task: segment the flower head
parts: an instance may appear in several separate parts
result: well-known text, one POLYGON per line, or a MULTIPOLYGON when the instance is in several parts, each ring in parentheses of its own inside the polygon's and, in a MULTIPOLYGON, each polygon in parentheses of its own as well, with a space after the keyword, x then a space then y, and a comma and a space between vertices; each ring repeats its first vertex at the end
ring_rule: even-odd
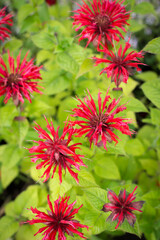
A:
POLYGON ((24 102, 24 98, 26 98, 31 102, 30 94, 34 91, 40 93, 41 93, 38 89, 37 81, 31 81, 34 79, 42 79, 39 70, 43 67, 41 66, 39 67, 35 66, 32 59, 29 61, 26 60, 28 53, 25 56, 22 62, 20 63, 21 54, 18 55, 16 59, 15 59, 9 55, 11 54, 8 51, 8 64, 9 66, 8 69, 1 55, 0 58, 0 96, 5 95, 4 103, 8 103, 6 102, 12 97, 15 104, 18 105, 19 101, 24 102))
POLYGON ((6 13, 6 7, 2 8, 4 9, 0 9, 0 40, 4 41, 5 38, 9 38, 9 33, 11 33, 11 31, 7 28, 3 26, 5 25, 11 26, 13 25, 11 17, 12 19, 13 15, 11 13, 7 14, 6 13))
POLYGON ((120 31, 122 31, 121 30, 125 32, 125 25, 128 25, 127 21, 131 15, 125 10, 125 6, 122 5, 124 1, 108 0, 93 0, 93 4, 88 0, 88 4, 83 1, 83 5, 81 7, 77 2, 77 4, 80 8, 73 13, 77 13, 72 17, 74 20, 73 25, 79 25, 76 29, 77 32, 81 27, 85 27, 79 35, 81 36, 79 40, 80 41, 86 38, 88 39, 87 46, 91 41, 95 45, 99 46, 100 41, 103 44, 107 47, 108 44, 112 44, 113 39, 114 40, 119 41, 119 37, 123 37, 120 31))
POLYGON ((122 224, 125 219, 127 219, 128 223, 132 226, 133 226, 136 220, 136 216, 131 212, 136 211, 143 212, 139 209, 141 209, 144 203, 144 201, 140 201, 134 202, 132 201, 135 200, 136 193, 135 195, 134 193, 137 188, 137 185, 131 194, 126 194, 126 190, 121 190, 118 196, 111 190, 108 191, 108 195, 107 196, 110 202, 105 204, 104 205, 102 210, 105 212, 111 211, 112 212, 108 218, 107 220, 113 220, 111 221, 117 220, 118 222, 115 228, 115 229, 119 228, 117 227, 122 224))
POLYGON ((55 130, 53 126, 53 123, 49 124, 47 119, 45 117, 47 124, 47 128, 51 135, 50 135, 37 124, 38 125, 33 128, 39 133, 39 138, 43 140, 35 141, 32 142, 38 143, 38 146, 34 146, 29 149, 30 154, 31 153, 39 153, 35 155, 30 156, 32 157, 32 162, 36 162, 36 161, 41 159, 41 163, 37 164, 36 169, 46 168, 46 169, 41 177, 47 176, 46 177, 44 181, 44 183, 48 179, 52 168, 53 166, 52 177, 52 179, 57 168, 59 168, 58 175, 59 173, 60 184, 62 181, 62 170, 63 168, 66 172, 66 168, 69 172, 75 179, 78 183, 78 174, 76 173, 72 170, 72 166, 74 166, 78 171, 80 166, 85 166, 82 161, 80 157, 84 157, 83 156, 75 153, 76 148, 77 149, 81 149, 77 146, 82 144, 78 143, 70 145, 68 144, 71 142, 71 138, 73 135, 75 130, 67 125, 64 128, 61 137, 58 136, 59 126, 55 132, 55 130), (68 137, 66 138, 67 133, 68 137))
POLYGON ((115 82, 117 88, 118 88, 121 82, 127 83, 129 75, 132 75, 134 71, 133 70, 135 67, 137 71, 140 71, 139 65, 145 65, 138 60, 138 58, 143 58, 143 56, 142 51, 138 52, 135 52, 133 51, 128 54, 126 54, 126 51, 130 48, 129 39, 125 44, 124 50, 122 52, 122 45, 120 45, 120 47, 118 51, 118 54, 114 54, 112 51, 108 51, 108 49, 104 47, 103 51, 102 49, 101 51, 105 53, 109 59, 103 59, 94 57, 92 58, 96 60, 95 66, 96 64, 96 66, 101 63, 106 63, 107 65, 108 66, 104 68, 100 74, 104 73, 105 72, 107 73, 107 77, 111 77, 111 81, 114 82, 115 82))
POLYGON ((82 238, 85 238, 82 233, 77 230, 79 228, 87 228, 88 230, 88 226, 80 224, 79 221, 73 219, 75 214, 78 213, 79 209, 84 205, 82 205, 78 208, 73 208, 74 204, 75 205, 76 201, 71 204, 67 204, 70 197, 59 197, 54 203, 54 211, 53 208, 51 201, 50 203, 49 194, 47 198, 48 199, 48 203, 50 210, 47 210, 47 213, 43 212, 31 207, 31 211, 35 214, 36 214, 35 219, 33 218, 32 220, 26 221, 31 225, 32 225, 36 223, 41 223, 45 225, 47 225, 46 226, 39 229, 39 230, 34 236, 38 234, 43 232, 43 236, 42 240, 54 240, 56 239, 56 235, 58 232, 58 240, 66 240, 65 233, 73 237, 73 233, 78 235, 82 238))
POLYGON ((78 120, 71 122, 73 126, 74 125, 78 125, 80 128, 76 130, 77 132, 77 137, 81 137, 82 135, 86 134, 86 136, 89 140, 90 142, 90 146, 93 142, 96 145, 100 146, 103 144, 104 147, 107 151, 106 144, 108 142, 113 142, 118 143, 118 137, 114 132, 115 129, 119 130, 122 134, 131 135, 132 133, 129 128, 128 123, 130 123, 129 119, 124 118, 120 117, 115 117, 115 115, 122 111, 126 109, 126 108, 125 104, 121 106, 117 106, 121 98, 117 99, 119 100, 113 99, 111 103, 107 105, 108 100, 109 101, 110 97, 107 90, 107 92, 103 102, 102 101, 101 97, 101 93, 99 90, 98 97, 98 108, 97 110, 96 105, 89 91, 88 92, 90 99, 87 95, 84 99, 84 102, 82 101, 78 98, 77 99, 80 103, 80 104, 76 106, 78 107, 71 110, 75 113, 71 116, 76 117, 80 117, 85 120, 78 120))
POLYGON ((51 6, 56 4, 56 0, 46 0, 46 3, 51 6))

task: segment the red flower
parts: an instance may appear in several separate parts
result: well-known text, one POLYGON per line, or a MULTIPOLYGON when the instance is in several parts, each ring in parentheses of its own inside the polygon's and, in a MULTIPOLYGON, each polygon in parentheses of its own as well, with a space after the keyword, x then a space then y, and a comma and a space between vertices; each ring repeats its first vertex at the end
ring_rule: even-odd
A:
POLYGON ((30 94, 34 91, 40 93, 41 93, 38 89, 37 81, 30 81, 33 79, 42 79, 39 70, 43 67, 41 66, 39 67, 35 66, 32 58, 28 63, 26 60, 28 53, 25 56, 21 64, 20 62, 21 54, 18 55, 16 59, 15 59, 9 55, 11 54, 8 51, 8 62, 9 66, 8 69, 1 55, 0 60, 0 96, 5 95, 4 103, 8 103, 6 102, 12 97, 15 104, 18 105, 19 101, 24 102, 24 97, 28 99, 30 103, 31 101, 30 94), (16 60, 16 65, 15 63, 16 60))
POLYGON ((79 169, 80 171, 79 166, 85 166, 80 158, 84 156, 80 155, 79 155, 75 153, 76 148, 77 149, 81 149, 76 145, 81 145, 81 143, 77 143, 69 146, 69 144, 71 141, 71 137, 73 136, 74 132, 73 128, 69 128, 69 126, 68 125, 64 127, 61 137, 58 136, 59 126, 55 132, 52 121, 50 126, 45 116, 45 118, 47 123, 47 129, 51 132, 51 136, 37 124, 38 125, 33 128, 39 133, 39 138, 45 141, 32 141, 38 143, 38 146, 34 146, 28 150, 31 153, 39 153, 35 155, 30 156, 34 158, 32 158, 32 162, 36 162, 37 160, 42 159, 41 163, 39 163, 36 167, 36 169, 46 168, 46 169, 41 177, 41 178, 45 176, 46 175, 44 182, 48 179, 52 168, 53 166, 52 179, 58 165, 59 171, 58 171, 60 182, 61 184, 62 180, 62 169, 68 170, 69 172, 75 179, 78 183, 78 174, 71 170, 72 166, 74 166, 78 171, 79 169), (68 135, 67 139, 65 139, 67 133, 68 135))
POLYGON ((118 196, 111 190, 108 191, 108 195, 107 196, 110 202, 105 204, 104 205, 102 210, 105 212, 112 211, 112 212, 108 218, 107 220, 113 220, 111 221, 118 220, 118 222, 115 228, 116 230, 120 224, 122 224, 125 219, 126 218, 128 222, 131 226, 133 226, 136 220, 136 216, 131 212, 136 211, 143 212, 139 209, 141 209, 144 203, 144 201, 132 202, 136 198, 136 194, 133 194, 137 188, 137 185, 131 194, 126 194, 126 190, 121 190, 118 196))
POLYGON ((55 5, 56 4, 56 0, 46 0, 47 4, 50 5, 55 5))
POLYGON ((94 57, 92 58, 96 60, 96 66, 101 63, 107 63, 108 66, 102 70, 101 75, 104 71, 105 72, 107 73, 107 77, 111 77, 111 81, 116 83, 117 88, 118 88, 121 82, 127 83, 128 77, 133 74, 133 68, 136 68, 138 72, 139 71, 141 70, 138 65, 146 65, 142 63, 136 58, 143 58, 142 51, 138 52, 139 53, 132 51, 127 56, 126 51, 130 48, 129 39, 128 42, 125 43, 125 47, 123 51, 122 50, 122 45, 120 45, 120 47, 118 51, 118 55, 115 55, 112 51, 108 51, 108 49, 104 47, 104 50, 99 50, 105 53, 106 55, 110 57, 110 61, 109 59, 103 59, 94 57))
POLYGON ((2 25, 7 25, 11 26, 13 25, 11 17, 12 19, 13 15, 9 13, 9 14, 6 15, 6 7, 4 7, 4 8, 0 10, 0 40, 4 41, 5 38, 9 38, 9 34, 7 33, 11 33, 11 31, 2 25))
POLYGON ((99 46, 100 41, 101 42, 107 47, 108 43, 112 44, 112 40, 115 39, 113 40, 119 41, 119 37, 123 37, 120 31, 122 31, 121 30, 125 32, 125 25, 129 25, 126 21, 130 18, 129 12, 126 12, 125 7, 121 5, 124 1, 125 0, 117 2, 116 0, 111 1, 109 0, 93 0, 93 4, 88 0, 88 4, 86 4, 83 0, 83 6, 80 6, 77 2, 77 4, 81 8, 73 12, 78 13, 76 14, 72 17, 74 20, 73 25, 79 25, 76 29, 77 32, 81 27, 85 27, 79 35, 81 36, 79 40, 80 41, 86 38, 88 39, 87 45, 87 47, 89 43, 93 41, 93 44, 99 46))
POLYGON ((107 91, 106 95, 102 104, 101 94, 99 90, 98 97, 98 109, 97 111, 96 105, 91 95, 88 90, 88 92, 90 97, 90 101, 88 97, 88 96, 84 98, 84 102, 77 98, 80 103, 81 104, 76 106, 79 108, 75 108, 71 110, 75 113, 71 116, 77 117, 81 117, 85 120, 77 120, 73 122, 71 122, 73 126, 74 125, 78 124, 80 128, 76 130, 78 134, 77 133, 77 137, 80 137, 85 134, 88 138, 90 142, 90 146, 93 142, 96 145, 100 146, 103 144, 104 148, 107 150, 106 145, 107 142, 111 142, 114 141, 117 145, 119 137, 114 134, 114 129, 116 129, 127 135, 131 135, 133 133, 129 130, 128 123, 130 123, 129 119, 124 118, 120 117, 115 117, 116 114, 126 109, 126 108, 125 104, 121 106, 116 107, 120 101, 120 97, 118 100, 114 99, 112 101, 108 106, 106 105, 110 98, 107 91), (98 143, 99 139, 101 141, 98 143))
POLYGON ((58 240, 66 240, 65 233, 71 236, 73 236, 73 232, 74 233, 78 235, 82 238, 85 238, 82 233, 77 230, 79 228, 87 228, 88 230, 88 226, 80 224, 78 221, 73 219, 75 214, 78 213, 79 209, 84 205, 82 205, 78 208, 73 208, 74 204, 75 205, 76 201, 71 204, 68 205, 68 201, 70 197, 59 197, 54 203, 54 211, 53 208, 51 201, 50 203, 49 194, 47 198, 48 199, 48 203, 50 210, 49 212, 47 209, 47 214, 36 209, 31 207, 31 211, 35 214, 36 214, 36 218, 31 220, 27 221, 30 225, 32 225, 36 223, 41 223, 45 225, 47 225, 46 226, 39 229, 39 230, 34 236, 38 234, 43 232, 43 236, 42 240, 55 240, 57 232, 58 234, 58 240))

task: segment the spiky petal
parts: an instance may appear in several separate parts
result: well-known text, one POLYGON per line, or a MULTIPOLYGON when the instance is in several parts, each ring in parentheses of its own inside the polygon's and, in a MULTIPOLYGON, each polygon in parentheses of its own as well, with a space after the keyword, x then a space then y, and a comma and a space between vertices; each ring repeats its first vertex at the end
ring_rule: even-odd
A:
POLYGON ((119 195, 118 196, 111 190, 108 191, 108 195, 107 196, 110 202, 110 203, 105 203, 102 210, 105 212, 111 211, 112 212, 108 218, 107 220, 118 221, 118 222, 115 228, 116 229, 122 224, 125 219, 126 219, 131 226, 134 226, 135 220, 136 222, 136 217, 134 213, 133 215, 133 211, 136 211, 143 212, 139 209, 141 209, 144 203, 144 201, 142 201, 132 202, 135 200, 136 196, 134 193, 137 188, 137 185, 131 194, 127 194, 125 189, 120 191, 119 195))
POLYGON ((18 106, 19 101, 23 103, 24 103, 24 98, 28 99, 29 102, 31 102, 30 93, 35 92, 41 93, 38 89, 39 85, 38 87, 37 81, 32 81, 38 79, 42 79, 41 77, 40 70, 42 66, 38 67, 34 65, 33 60, 34 62, 34 58, 29 61, 26 60, 28 53, 25 56, 21 63, 20 64, 21 57, 21 53, 18 55, 16 59, 13 58, 8 51, 8 64, 5 63, 2 56, 0 56, 0 96, 5 95, 4 103, 7 103, 10 98, 13 98, 14 103, 18 106), (8 65, 9 67, 6 66, 8 65))
POLYGON ((12 26, 13 24, 13 22, 11 18, 14 16, 11 13, 7 14, 6 13, 6 7, 2 8, 4 9, 0 9, 0 40, 4 41, 6 39, 4 38, 8 38, 10 37, 9 34, 10 33, 12 32, 4 25, 12 26))
POLYGON ((77 36, 81 36, 78 41, 80 41, 84 39, 88 39, 87 43, 87 47, 92 41, 95 46, 99 46, 100 42, 104 44, 107 48, 108 44, 112 44, 113 45, 112 41, 114 40, 119 41, 119 37, 123 38, 121 31, 125 32, 125 26, 128 25, 127 20, 128 20, 130 16, 129 12, 126 11, 125 6, 122 5, 124 1, 119 0, 121 1, 112 0, 114 1, 106 0, 93 0, 92 2, 88 0, 87 2, 83 1, 83 5, 82 6, 77 3, 77 4, 80 8, 79 9, 74 11, 75 15, 72 18, 74 19, 73 26, 78 25, 76 29, 77 32, 80 28, 84 27, 83 31, 77 36))
POLYGON ((66 240, 65 234, 72 236, 75 234, 79 235, 82 238, 86 239, 83 234, 76 229, 83 228, 87 228, 88 230, 88 226, 80 224, 78 220, 74 220, 74 216, 79 210, 83 205, 82 205, 78 208, 73 208, 76 202, 76 201, 71 204, 67 204, 70 197, 60 197, 55 201, 54 202, 54 210, 48 194, 47 200, 48 198, 48 203, 50 210, 48 211, 47 209, 47 213, 43 212, 40 211, 35 208, 31 208, 32 213, 36 215, 32 220, 28 220, 27 222, 31 225, 38 223, 44 224, 45 226, 39 229, 37 233, 34 236, 38 234, 43 232, 43 236, 42 240, 54 240, 56 239, 56 235, 58 235, 58 240, 66 240))
POLYGON ((132 51, 130 53, 126 54, 127 51, 131 46, 128 39, 128 42, 125 43, 125 46, 123 50, 122 49, 122 45, 120 45, 120 47, 118 51, 118 54, 114 54, 113 51, 108 51, 108 49, 103 46, 104 48, 103 50, 99 50, 103 52, 104 52, 107 57, 108 58, 100 58, 94 57, 92 58, 96 60, 95 64, 96 66, 101 63, 106 63, 107 65, 101 72, 100 74, 105 73, 107 73, 107 78, 111 77, 111 81, 114 82, 115 82, 117 88, 118 88, 121 82, 127 83, 129 76, 129 75, 133 75, 134 71, 133 72, 134 68, 138 71, 140 71, 139 65, 145 65, 143 62, 142 64, 138 58, 143 58, 143 54, 142 51, 138 52, 132 51))
POLYGON ((108 103, 111 98, 107 91, 106 95, 103 102, 102 101, 101 97, 101 93, 99 90, 98 97, 98 108, 96 108, 96 104, 91 95, 89 91, 88 90, 89 98, 87 95, 84 99, 84 101, 78 98, 77 99, 80 103, 80 104, 76 106, 78 107, 71 110, 75 113, 71 116, 75 117, 79 117, 83 119, 84 120, 77 120, 69 122, 74 126, 77 125, 80 127, 76 129, 77 133, 77 137, 82 137, 80 136, 84 135, 89 139, 90 143, 90 146, 93 142, 96 145, 100 146, 103 144, 104 147, 107 151, 106 144, 107 142, 111 142, 114 141, 117 145, 119 137, 114 133, 115 129, 119 130, 122 134, 131 135, 132 133, 129 128, 128 124, 132 122, 129 119, 121 117, 116 117, 114 116, 120 112, 123 112, 126 108, 125 104, 120 106, 116 106, 119 104, 120 98, 118 100, 114 99, 112 99, 110 103, 108 103))
POLYGON ((49 123, 46 117, 45 117, 47 124, 47 128, 50 134, 50 135, 37 124, 34 128, 38 133, 41 140, 37 141, 32 141, 38 144, 38 146, 34 146, 28 149, 30 153, 39 153, 31 156, 32 162, 36 163, 39 159, 41 162, 37 164, 36 169, 46 168, 45 169, 45 170, 42 176, 41 175, 42 179, 45 175, 45 178, 44 183, 49 178, 50 174, 51 171, 52 173, 52 179, 57 168, 59 169, 58 171, 60 182, 61 184, 62 180, 62 169, 66 170, 70 171, 69 172, 75 179, 78 183, 78 173, 75 173, 72 169, 72 167, 74 167, 78 170, 80 170, 80 166, 85 166, 82 160, 81 161, 81 157, 85 157, 82 155, 76 154, 76 149, 80 149, 78 145, 81 145, 81 143, 72 144, 72 146, 70 143, 72 139, 71 139, 75 131, 75 130, 67 125, 64 127, 62 135, 59 138, 58 130, 59 132, 59 126, 56 131, 51 120, 51 124, 49 124, 49 123))

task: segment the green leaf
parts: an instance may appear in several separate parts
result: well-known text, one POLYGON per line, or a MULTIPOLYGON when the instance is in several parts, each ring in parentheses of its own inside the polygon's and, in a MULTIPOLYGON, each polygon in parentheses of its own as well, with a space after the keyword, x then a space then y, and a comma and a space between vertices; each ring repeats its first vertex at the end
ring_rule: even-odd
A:
MULTIPOLYGON (((37 53, 36 60, 37 65, 38 65, 44 61, 52 58, 53 57, 53 53, 51 51, 45 50, 41 50, 37 53)), ((41 73, 43 72, 42 70, 41 73)))
POLYGON ((124 103, 124 101, 127 102, 127 99, 128 99, 128 102, 126 105, 128 111, 139 112, 148 112, 147 108, 145 106, 142 102, 135 98, 128 98, 126 99, 125 97, 123 100, 124 103))
POLYGON ((14 167, 19 162, 22 155, 22 150, 18 148, 17 144, 14 145, 10 144, 6 144, 5 147, 6 145, 5 150, 5 154, 2 155, 3 159, 2 160, 3 166, 4 166, 9 169, 10 168, 14 167))
POLYGON ((76 77, 77 78, 84 74, 88 72, 94 67, 93 64, 93 60, 91 59, 85 59, 81 65, 78 73, 76 77))
POLYGON ((34 235, 38 230, 38 226, 26 224, 24 224, 21 226, 20 227, 17 233, 16 234, 16 240, 23 240, 21 239, 26 240, 33 240, 35 239, 34 235))
POLYGON ((17 166, 10 168, 10 169, 6 166, 2 166, 1 173, 1 177, 2 185, 4 189, 9 186, 9 185, 18 175, 19 171, 17 166))
POLYGON ((150 108, 151 113, 150 111, 152 124, 157 125, 159 126, 160 124, 160 110, 155 108, 150 108))
POLYGON ((121 178, 120 175, 118 168, 110 155, 106 155, 102 154, 104 155, 95 155, 95 158, 97 158, 97 161, 96 161, 94 169, 96 174, 101 177, 107 179, 114 179, 119 180, 121 178))
POLYGON ((78 64, 71 56, 64 52, 62 53, 57 54, 57 64, 63 69, 74 74, 77 74, 79 68, 78 64))
POLYGON ((34 12, 34 8, 33 7, 31 4, 23 4, 20 8, 18 12, 18 22, 20 26, 22 24, 24 19, 34 12))
POLYGON ((12 123, 12 121, 14 118, 14 117, 18 115, 18 111, 14 105, 6 104, 6 105, 0 108, 0 127, 5 127, 9 126, 10 127, 12 123))
POLYGON ((12 52, 18 49, 22 46, 23 43, 22 40, 18 39, 14 37, 12 37, 10 41, 9 39, 8 43, 7 41, 6 44, 3 46, 7 49, 11 51, 9 52, 12 52))
POLYGON ((153 191, 151 189, 151 191, 147 193, 144 195, 143 196, 143 200, 147 200, 145 201, 150 204, 150 205, 154 207, 158 207, 159 208, 160 207, 159 194, 159 190, 155 191, 157 190, 153 191))
POLYGON ((12 236, 18 229, 19 227, 19 223, 15 221, 15 219, 11 217, 7 216, 5 216, 1 218, 0 221, 0 232, 1 240, 5 240, 12 236))
POLYGON ((143 51, 149 52, 155 54, 160 54, 160 37, 156 38, 148 42, 148 44, 144 47, 143 51))
POLYGON ((22 120, 24 121, 14 121, 13 124, 13 130, 16 135, 16 137, 18 141, 20 148, 28 132, 29 128, 29 124, 27 119, 22 120))
POLYGON ((144 81, 150 81, 154 80, 158 78, 158 74, 157 76, 156 72, 150 71, 145 71, 147 72, 143 72, 141 73, 136 75, 136 79, 137 78, 144 81))
MULTIPOLYGON (((88 212, 86 211, 87 214, 85 216, 85 224, 89 226, 89 231, 90 235, 97 234, 98 234, 106 230, 107 230, 106 216, 107 215, 102 212, 91 209, 90 208, 88 212)), ((96 238, 98 240, 99 238, 98 239, 96 238)))
POLYGON ((145 95, 153 104, 159 108, 160 108, 160 82, 157 78, 157 80, 150 81, 143 84, 141 87, 145 95))
POLYGON ((137 32, 142 30, 145 26, 145 24, 137 22, 139 21, 132 19, 130 21, 130 27, 129 28, 130 32, 137 32))
POLYGON ((18 196, 14 201, 8 203, 5 207, 5 211, 8 216, 12 216, 18 218, 16 217, 20 218, 20 216, 25 216, 25 217, 29 215, 30 214, 27 208, 34 207, 32 208, 37 207, 38 203, 38 194, 39 186, 37 185, 33 185, 35 186, 30 186, 24 191, 19 195, 18 196))
POLYGON ((144 154, 145 150, 144 146, 143 145, 139 139, 131 139, 126 143, 125 148, 126 152, 131 155, 136 156, 140 156, 144 154))
POLYGON ((140 162, 143 169, 146 170, 147 173, 151 176, 155 176, 156 173, 158 168, 158 162, 156 160, 148 159, 144 158, 146 159, 139 159, 140 162))
POLYGON ((68 88, 69 88, 70 84, 69 83, 69 79, 65 76, 63 76, 61 70, 56 70, 54 71, 42 72, 42 77, 44 80, 44 85, 43 85, 45 89, 44 88, 44 93, 48 95, 56 94, 61 92, 68 88))
POLYGON ((48 50, 53 50, 55 45, 54 41, 52 36, 51 36, 46 32, 41 32, 37 34, 32 36, 31 39, 36 46, 43 49, 48 50))
POLYGON ((86 197, 88 201, 94 208, 99 210, 100 211, 103 207, 103 206, 107 201, 108 203, 107 196, 107 191, 103 189, 96 187, 93 188, 87 189, 83 188, 85 189, 83 189, 86 197))
POLYGON ((138 84, 139 83, 133 80, 133 79, 129 77, 128 82, 127 84, 126 84, 122 82, 120 86, 121 87, 123 88, 123 92, 125 96, 131 95, 130 94, 135 88, 138 84))
POLYGON ((81 170, 78 174, 79 181, 79 185, 82 187, 90 187, 97 186, 97 185, 93 176, 90 172, 83 170, 81 170))
POLYGON ((51 193, 52 199, 56 200, 59 196, 59 195, 62 196, 68 191, 72 188, 72 184, 66 181, 64 176, 63 179, 63 180, 61 184, 60 184, 58 172, 57 174, 56 172, 53 179, 50 179, 49 184, 49 188, 51 193))
POLYGON ((147 14, 156 14, 153 4, 152 4, 149 2, 148 2, 144 1, 146 2, 142 2, 140 3, 135 5, 135 7, 133 11, 136 13, 144 15, 147 14))

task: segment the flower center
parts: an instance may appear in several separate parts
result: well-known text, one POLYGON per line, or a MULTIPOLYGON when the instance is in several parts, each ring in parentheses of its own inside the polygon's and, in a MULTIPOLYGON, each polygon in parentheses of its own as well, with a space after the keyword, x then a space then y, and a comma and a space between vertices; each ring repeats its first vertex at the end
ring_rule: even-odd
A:
POLYGON ((123 57, 117 56, 115 57, 113 62, 118 65, 122 65, 123 63, 123 59, 121 58, 123 57))
POLYGON ((96 16, 95 19, 94 19, 98 27, 100 32, 104 32, 107 31, 110 24, 110 19, 108 15, 107 15, 100 14, 96 16))
POLYGON ((102 124, 100 125, 104 125, 106 123, 107 117, 105 114, 100 113, 99 115, 93 116, 91 120, 90 121, 90 125, 94 128, 95 128, 99 125, 102 124))
POLYGON ((8 78, 8 84, 11 85, 13 84, 11 83, 17 83, 19 81, 20 75, 19 74, 15 74, 11 73, 8 78))

